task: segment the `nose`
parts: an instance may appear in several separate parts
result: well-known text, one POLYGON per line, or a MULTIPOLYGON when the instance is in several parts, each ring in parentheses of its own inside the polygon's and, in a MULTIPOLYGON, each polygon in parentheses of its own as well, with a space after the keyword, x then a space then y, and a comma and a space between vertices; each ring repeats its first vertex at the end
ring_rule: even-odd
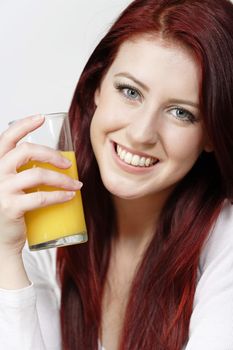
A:
POLYGON ((126 128, 126 135, 128 139, 132 145, 138 145, 142 144, 152 146, 156 144, 158 140, 159 136, 159 124, 160 122, 158 117, 158 113, 154 110, 147 109, 143 109, 130 116, 130 120, 126 128))

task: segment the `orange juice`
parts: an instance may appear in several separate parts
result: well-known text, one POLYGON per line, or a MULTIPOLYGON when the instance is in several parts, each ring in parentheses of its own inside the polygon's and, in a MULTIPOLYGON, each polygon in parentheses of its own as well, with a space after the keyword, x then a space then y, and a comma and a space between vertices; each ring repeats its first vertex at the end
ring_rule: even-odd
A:
MULTIPOLYGON (((59 240, 60 240, 65 237, 71 236, 70 242, 68 244, 80 243, 87 241, 87 234, 80 189, 76 194, 74 198, 64 203, 61 203, 33 210, 25 214, 26 225, 27 227, 27 236, 30 249, 41 247, 42 248, 49 248, 49 241, 52 247, 54 245, 54 241, 58 240, 57 244, 55 246, 64 245, 68 245, 66 244, 59 244, 59 240), (44 244, 48 242, 48 245, 44 244)), ((78 175, 75 156, 74 151, 60 152, 73 163, 70 168, 64 170, 51 165, 51 164, 34 161, 28 162, 25 166, 21 167, 19 172, 32 167, 40 167, 60 172, 78 180, 78 175)), ((41 185, 36 188, 32 188, 26 192, 28 193, 38 191, 50 191, 57 190, 56 188, 49 186, 41 185)))

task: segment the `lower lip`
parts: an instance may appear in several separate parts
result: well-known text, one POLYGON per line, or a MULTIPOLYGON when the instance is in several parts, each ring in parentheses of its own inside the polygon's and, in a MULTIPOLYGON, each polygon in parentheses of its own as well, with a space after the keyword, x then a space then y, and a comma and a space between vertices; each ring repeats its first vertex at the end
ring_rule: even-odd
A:
POLYGON ((115 148, 115 144, 112 142, 111 142, 113 157, 118 166, 123 170, 129 173, 136 174, 142 174, 149 173, 154 170, 155 166, 157 166, 159 162, 159 161, 155 164, 152 166, 146 167, 134 166, 126 163, 120 159, 116 152, 115 148))

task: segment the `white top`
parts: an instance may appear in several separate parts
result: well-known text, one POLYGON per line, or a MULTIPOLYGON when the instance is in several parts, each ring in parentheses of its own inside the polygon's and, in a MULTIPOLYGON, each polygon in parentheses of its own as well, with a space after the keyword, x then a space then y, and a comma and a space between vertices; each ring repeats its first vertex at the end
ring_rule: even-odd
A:
MULTIPOLYGON (((6 350, 61 350, 61 344, 59 324, 59 309, 60 291, 55 277, 56 265, 56 250, 52 249, 38 252, 29 252, 26 247, 23 253, 26 269, 33 285, 20 290, 10 291, 0 289, 0 348, 6 350)), ((203 250, 200 260, 197 285, 194 302, 193 312, 191 318, 188 344, 182 350, 233 350, 233 206, 226 205, 223 210, 203 250)))

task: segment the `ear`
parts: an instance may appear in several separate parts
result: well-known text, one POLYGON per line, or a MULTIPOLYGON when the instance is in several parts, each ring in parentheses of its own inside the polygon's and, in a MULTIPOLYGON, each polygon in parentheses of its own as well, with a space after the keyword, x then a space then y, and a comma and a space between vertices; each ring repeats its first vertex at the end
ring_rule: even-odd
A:
POLYGON ((208 153, 213 152, 214 150, 213 144, 212 143, 209 137, 207 135, 206 140, 206 141, 204 145, 204 151, 208 153))
POLYGON ((99 102, 100 92, 100 88, 98 88, 95 90, 94 97, 94 101, 96 106, 98 106, 99 102))

